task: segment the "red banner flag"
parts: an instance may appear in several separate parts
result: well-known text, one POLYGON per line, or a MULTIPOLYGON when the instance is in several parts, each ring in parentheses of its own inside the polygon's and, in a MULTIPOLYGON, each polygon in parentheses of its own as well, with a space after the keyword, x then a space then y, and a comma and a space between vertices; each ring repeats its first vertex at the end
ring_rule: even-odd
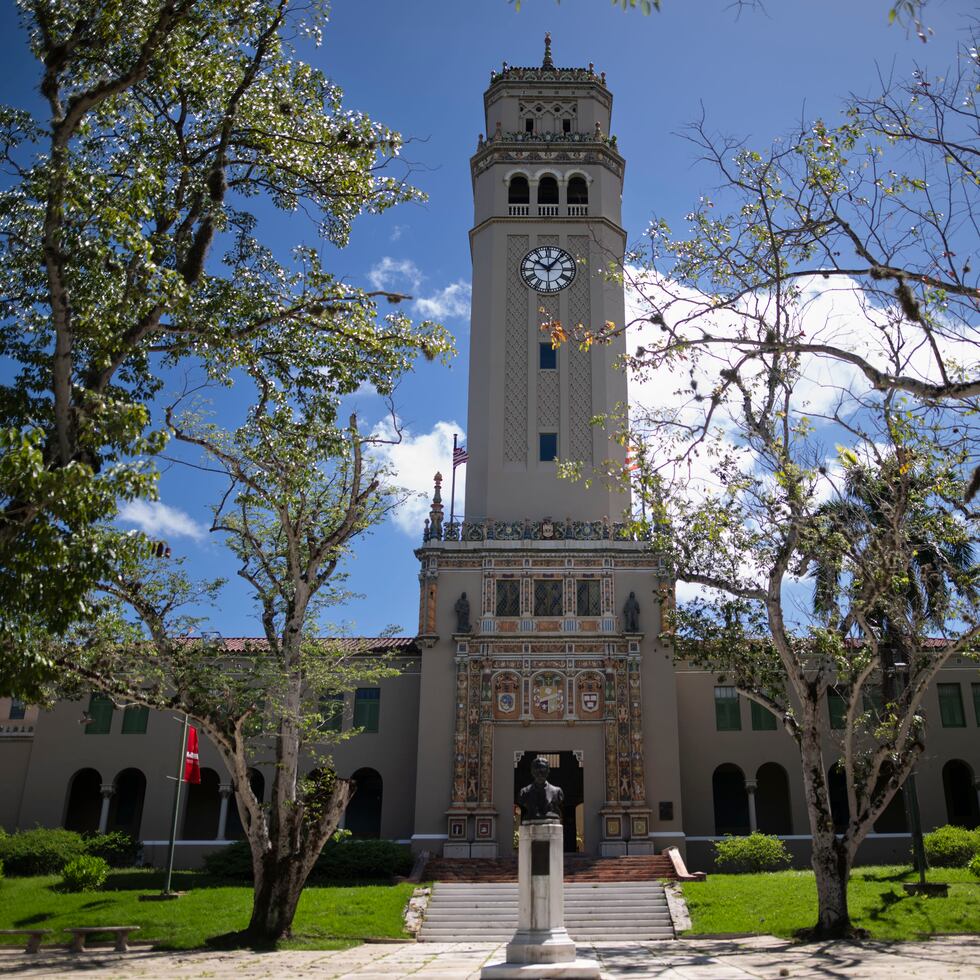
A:
POLYGON ((201 784, 201 775, 199 759, 199 751, 198 734, 196 728, 191 726, 188 730, 184 769, 184 781, 193 784, 201 784))

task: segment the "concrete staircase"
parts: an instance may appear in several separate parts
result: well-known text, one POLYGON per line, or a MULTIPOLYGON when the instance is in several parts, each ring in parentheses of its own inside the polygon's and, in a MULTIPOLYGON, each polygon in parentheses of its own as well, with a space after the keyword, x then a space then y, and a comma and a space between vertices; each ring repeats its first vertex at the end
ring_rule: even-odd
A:
MULTIPOLYGON (((648 880, 616 881, 590 880, 564 881, 566 929, 575 941, 635 941, 675 938, 662 883, 648 880)), ((516 881, 484 882, 439 881, 435 884, 418 939, 422 942, 505 942, 511 938, 517 926, 518 894, 516 881)))
MULTIPOLYGON (((628 856, 601 858, 567 853, 564 858, 564 878, 565 882, 626 882, 672 880, 677 878, 672 861, 665 855, 628 856)), ((496 859, 457 859, 433 858, 426 864, 423 874, 426 879, 440 882, 485 883, 517 882, 517 857, 496 859)))

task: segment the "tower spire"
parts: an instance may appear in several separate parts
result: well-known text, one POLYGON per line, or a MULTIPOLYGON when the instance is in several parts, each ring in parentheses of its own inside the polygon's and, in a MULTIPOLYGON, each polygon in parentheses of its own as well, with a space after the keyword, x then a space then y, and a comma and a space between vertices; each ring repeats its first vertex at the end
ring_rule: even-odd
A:
POLYGON ((553 68, 554 64, 552 60, 551 49, 551 36, 549 31, 545 35, 544 44, 545 42, 544 56, 542 64, 542 68, 553 68))

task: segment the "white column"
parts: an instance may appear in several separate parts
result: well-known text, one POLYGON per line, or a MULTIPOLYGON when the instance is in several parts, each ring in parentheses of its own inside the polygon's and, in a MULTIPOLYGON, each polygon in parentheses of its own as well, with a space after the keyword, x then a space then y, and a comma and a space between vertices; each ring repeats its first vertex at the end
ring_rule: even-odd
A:
POLYGON ((105 834, 107 829, 111 797, 112 797, 115 791, 114 784, 111 783, 107 784, 101 784, 100 791, 102 798, 98 829, 98 834, 105 834))
POLYGON ((745 784, 748 800, 748 804, 750 828, 750 832, 754 833, 757 829, 756 802, 755 797, 757 786, 757 780, 746 780, 745 784))
POLYGON ((229 801, 229 798, 233 791, 233 786, 229 783, 223 783, 219 786, 220 802, 220 806, 218 822, 217 840, 226 840, 226 831, 229 801))

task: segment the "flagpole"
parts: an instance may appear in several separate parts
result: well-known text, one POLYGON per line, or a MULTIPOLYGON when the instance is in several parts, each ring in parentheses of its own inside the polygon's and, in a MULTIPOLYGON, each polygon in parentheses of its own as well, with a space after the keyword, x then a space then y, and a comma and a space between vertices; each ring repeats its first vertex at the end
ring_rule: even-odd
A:
POLYGON ((181 787, 183 781, 186 758, 186 745, 189 722, 188 716, 185 711, 182 728, 179 761, 177 772, 169 846, 166 879, 163 894, 170 897, 174 894, 171 888, 180 801, 181 787))
POLYGON ((450 528, 454 523, 454 507, 455 487, 456 457, 458 434, 454 433, 453 451, 452 458, 451 500, 450 513, 450 528))

